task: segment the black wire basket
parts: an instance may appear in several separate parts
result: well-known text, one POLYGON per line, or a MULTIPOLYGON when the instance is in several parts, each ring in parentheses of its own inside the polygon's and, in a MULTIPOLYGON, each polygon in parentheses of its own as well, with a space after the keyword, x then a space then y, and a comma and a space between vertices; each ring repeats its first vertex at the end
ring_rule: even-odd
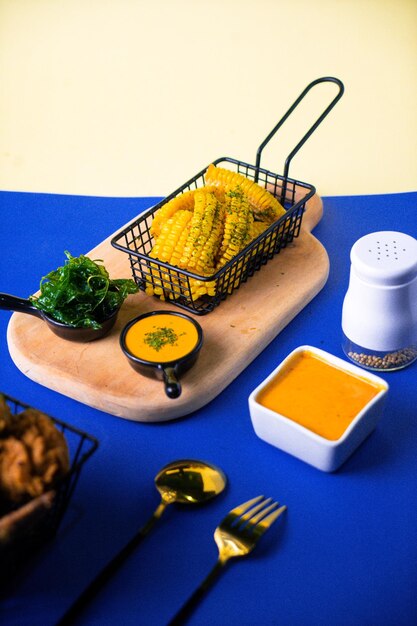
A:
POLYGON ((342 96, 344 89, 342 82, 338 78, 327 77, 316 80, 309 84, 258 148, 255 166, 226 156, 213 161, 213 165, 219 165, 243 175, 269 191, 278 198, 286 212, 245 248, 211 276, 202 276, 166 263, 149 256, 155 242, 151 233, 151 226, 155 213, 165 204, 173 198, 187 191, 205 186, 205 168, 160 202, 146 211, 134 221, 113 237, 111 242, 114 247, 128 254, 133 277, 139 288, 144 291, 149 290, 158 294, 159 298, 197 315, 203 315, 210 312, 251 277, 257 271, 299 235, 306 203, 315 193, 315 188, 311 185, 288 177, 289 166, 293 157, 342 96), (313 86, 323 82, 336 83, 339 89, 336 96, 286 159, 283 176, 260 167, 262 150, 313 86), (193 288, 195 281, 210 285, 210 294, 195 298, 193 288))
MULTIPOLYGON (((98 441, 92 436, 54 417, 47 415, 52 421, 57 429, 63 433, 68 447, 70 462, 69 472, 58 482, 53 491, 39 497, 39 506, 35 507, 16 524, 7 540, 0 541, 0 582, 7 581, 41 546, 55 535, 67 508, 81 473, 82 468, 89 457, 94 453, 98 446, 98 441)), ((4 393, 1 393, 13 415, 17 415, 22 411, 32 407, 4 393)))

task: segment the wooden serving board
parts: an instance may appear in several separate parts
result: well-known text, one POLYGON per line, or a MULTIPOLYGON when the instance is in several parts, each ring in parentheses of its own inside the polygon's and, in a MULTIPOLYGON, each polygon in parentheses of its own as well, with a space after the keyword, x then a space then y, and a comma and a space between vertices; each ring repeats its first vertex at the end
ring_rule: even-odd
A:
MULTIPOLYGON (((203 328, 204 342, 198 361, 182 378, 182 395, 176 400, 166 398, 162 381, 141 376, 132 369, 119 346, 120 331, 127 322, 138 315, 151 310, 180 309, 141 292, 128 297, 119 314, 115 327, 108 336, 90 343, 80 344, 61 339, 54 335, 42 320, 23 313, 14 313, 9 323, 7 337, 10 355, 18 368, 28 377, 38 383, 86 404, 113 415, 142 422, 157 422, 182 417, 204 406, 230 384, 323 287, 328 277, 329 263, 325 249, 310 232, 322 217, 322 201, 317 195, 308 202, 299 237, 210 313, 196 318, 203 328)), ((111 236, 89 252, 89 256, 102 259, 112 278, 130 278, 131 273, 128 255, 111 247, 111 236)))

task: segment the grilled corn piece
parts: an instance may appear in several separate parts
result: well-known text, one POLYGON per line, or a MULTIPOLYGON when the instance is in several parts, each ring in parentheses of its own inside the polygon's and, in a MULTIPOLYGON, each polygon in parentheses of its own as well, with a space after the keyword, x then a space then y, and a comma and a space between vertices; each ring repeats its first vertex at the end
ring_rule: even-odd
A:
POLYGON ((206 295, 213 296, 216 294, 216 281, 203 281, 196 279, 190 279, 191 299, 195 301, 202 296, 206 295))
MULTIPOLYGON (((193 216, 191 211, 180 209, 163 223, 160 233, 149 255, 151 257, 174 265, 180 250, 183 248, 189 232, 189 224, 193 216)), ((167 271, 163 268, 159 269, 158 265, 151 263, 150 268, 151 280, 147 282, 146 291, 149 295, 163 295, 163 284, 168 278, 167 271)))
POLYGON ((182 268, 192 270, 196 267, 196 262, 203 246, 210 234, 213 221, 217 206, 217 197, 212 193, 203 188, 195 191, 194 202, 194 209, 189 234, 178 265, 182 268))
MULTIPOLYGON (((160 235, 163 224, 179 210, 185 210, 194 211, 195 193, 201 190, 193 189, 185 192, 173 198, 165 204, 156 212, 150 228, 150 231, 155 240, 160 235)), ((222 188, 216 185, 211 186, 205 186, 203 189, 207 192, 213 192, 221 203, 224 201, 224 192, 222 188)))
POLYGON ((170 263, 171 259, 174 254, 178 255, 181 248, 179 244, 181 239, 182 243, 182 247, 184 247, 185 234, 188 234, 189 230, 187 227, 194 214, 190 211, 181 209, 163 223, 160 233, 150 253, 150 256, 165 262, 170 263))
POLYGON ((255 239, 267 229, 270 225, 268 222, 260 221, 254 221, 251 228, 251 241, 255 239))
POLYGON ((205 180, 207 184, 214 185, 223 186, 227 191, 239 185, 248 199, 255 215, 259 219, 271 223, 275 221, 285 213, 285 209, 281 205, 277 199, 268 191, 253 181, 247 178, 238 172, 234 172, 225 168, 217 167, 213 164, 210 164, 205 174, 205 180))
POLYGON ((240 186, 237 186, 226 194, 227 199, 224 232, 216 266, 218 270, 229 261, 245 247, 249 242, 251 238, 251 231, 254 220, 253 213, 250 207, 249 203, 240 186))
POLYGON ((156 212, 150 228, 151 234, 156 238, 160 235, 163 224, 179 210, 187 210, 192 211, 194 207, 194 196, 195 190, 190 190, 180 195, 173 198, 165 204, 156 212))
POLYGON ((204 295, 214 296, 216 293, 216 281, 206 281, 182 276, 171 270, 169 276, 165 272, 164 268, 161 268, 161 273, 155 264, 151 264, 152 280, 147 282, 145 291, 149 295, 157 295, 162 300, 168 299, 175 300, 182 296, 193 301, 204 295))
MULTIPOLYGON (((221 237, 223 207, 217 200, 216 196, 204 189, 196 193, 195 212, 180 209, 162 223, 160 233, 150 253, 151 257, 168 263, 173 266, 183 265, 185 256, 189 258, 185 268, 204 276, 209 275, 214 271, 214 254, 221 237), (198 235, 197 242, 193 245, 194 237, 198 235)), ((147 295, 157 295, 165 300, 165 291, 170 299, 176 299, 182 294, 195 300, 205 294, 214 295, 215 285, 213 281, 202 281, 195 279, 180 278, 173 270, 169 272, 156 264, 150 263, 150 279, 147 283, 146 288, 147 295)))

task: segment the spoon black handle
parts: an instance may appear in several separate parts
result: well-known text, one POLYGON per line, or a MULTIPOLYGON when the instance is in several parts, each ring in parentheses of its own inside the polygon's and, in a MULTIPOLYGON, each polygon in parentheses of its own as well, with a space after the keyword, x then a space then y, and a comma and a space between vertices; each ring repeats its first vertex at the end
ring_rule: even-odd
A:
POLYGON ((17 312, 27 313, 33 315, 37 317, 42 318, 42 314, 40 310, 35 307, 28 299, 24 299, 19 297, 4 293, 0 293, 0 309, 7 310, 11 310, 17 312))
POLYGON ((139 544, 144 537, 149 533, 161 516, 167 506, 166 502, 162 501, 148 521, 118 553, 104 567, 86 588, 57 623, 56 626, 68 626, 75 623, 77 618, 88 604, 98 593, 139 544))

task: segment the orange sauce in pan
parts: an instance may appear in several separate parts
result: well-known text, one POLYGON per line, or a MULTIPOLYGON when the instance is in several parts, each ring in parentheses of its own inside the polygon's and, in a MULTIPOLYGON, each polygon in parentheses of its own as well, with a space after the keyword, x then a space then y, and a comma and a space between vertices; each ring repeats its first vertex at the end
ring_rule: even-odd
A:
POLYGON ((198 342, 198 332, 193 323, 183 317, 166 314, 150 315, 139 320, 128 329, 125 338, 126 348, 136 357, 150 362, 163 363, 178 360, 191 352, 196 346, 198 342))
POLYGON ((257 401, 262 405, 294 421, 329 440, 336 440, 340 438, 356 415, 385 387, 355 375, 328 362, 311 352, 303 351, 294 356, 264 389, 258 394, 257 401))

